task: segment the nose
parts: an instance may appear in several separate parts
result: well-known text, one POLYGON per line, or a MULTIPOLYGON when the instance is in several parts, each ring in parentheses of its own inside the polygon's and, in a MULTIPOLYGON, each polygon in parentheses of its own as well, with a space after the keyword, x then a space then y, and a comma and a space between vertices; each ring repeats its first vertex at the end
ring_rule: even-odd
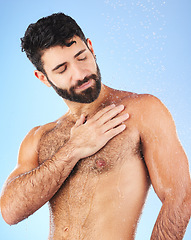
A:
POLYGON ((71 69, 71 84, 74 85, 77 83, 75 82, 81 81, 86 77, 87 73, 85 69, 82 68, 84 67, 77 65, 79 64, 72 64, 71 69))

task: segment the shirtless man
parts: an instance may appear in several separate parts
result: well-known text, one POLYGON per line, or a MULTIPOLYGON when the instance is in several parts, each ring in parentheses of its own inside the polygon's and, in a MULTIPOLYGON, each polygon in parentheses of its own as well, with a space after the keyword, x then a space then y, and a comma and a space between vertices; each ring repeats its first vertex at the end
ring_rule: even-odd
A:
POLYGON ((164 106, 156 97, 149 95, 141 95, 112 89, 102 84, 100 75, 91 41, 85 38, 81 30, 74 20, 60 12, 40 20, 28 28, 22 41, 22 47, 28 57, 36 67, 35 74, 43 83, 54 88, 59 95, 63 98, 69 109, 67 113, 54 122, 32 129, 23 141, 21 145, 16 169, 11 173, 6 182, 1 197, 1 209, 4 220, 9 224, 15 224, 31 215, 48 201, 50 206, 50 230, 49 239, 59 240, 63 239, 72 240, 134 240, 137 224, 151 183, 156 193, 162 202, 162 207, 154 227, 151 238, 153 240, 183 239, 184 234, 191 215, 191 185, 188 162, 187 158, 177 137, 174 123, 170 114, 164 106))

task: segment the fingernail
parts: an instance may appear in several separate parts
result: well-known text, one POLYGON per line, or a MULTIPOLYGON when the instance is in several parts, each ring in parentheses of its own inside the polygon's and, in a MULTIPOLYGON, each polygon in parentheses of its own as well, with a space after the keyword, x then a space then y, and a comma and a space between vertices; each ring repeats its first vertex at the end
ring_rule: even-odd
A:
POLYGON ((127 113, 123 115, 126 117, 129 118, 129 114, 127 113))
POLYGON ((126 126, 127 125, 123 124, 121 126, 124 131, 126 127, 126 126))
POLYGON ((121 109, 124 109, 124 105, 119 105, 120 110, 121 109))

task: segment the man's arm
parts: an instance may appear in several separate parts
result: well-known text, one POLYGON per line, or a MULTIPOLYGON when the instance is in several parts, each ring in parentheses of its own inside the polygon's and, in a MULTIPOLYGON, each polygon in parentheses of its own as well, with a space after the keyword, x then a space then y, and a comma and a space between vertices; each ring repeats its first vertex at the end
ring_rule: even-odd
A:
POLYGON ((71 130, 71 135, 69 140, 52 158, 47 160, 40 165, 38 163, 38 157, 37 148, 40 137, 40 128, 33 129, 26 137, 21 145, 19 155, 17 168, 14 171, 9 177, 5 184, 1 197, 1 209, 4 220, 10 225, 15 224, 26 218, 37 210, 53 197, 70 173, 73 168, 80 159, 87 157, 95 153, 100 149, 112 138, 121 132, 125 129, 125 125, 121 123, 129 117, 126 115, 116 116, 123 110, 123 106, 110 106, 103 109, 85 123, 85 117, 82 115, 71 130))
POLYGON ((145 96, 144 102, 144 106, 142 106, 142 112, 140 118, 142 121, 140 124, 141 139, 143 147, 143 154, 150 176, 152 184, 156 193, 162 202, 162 206, 153 230, 151 238, 153 240, 178 240, 183 239, 191 214, 191 183, 188 162, 187 158, 177 136, 174 122, 169 112, 160 101, 152 96, 145 96))

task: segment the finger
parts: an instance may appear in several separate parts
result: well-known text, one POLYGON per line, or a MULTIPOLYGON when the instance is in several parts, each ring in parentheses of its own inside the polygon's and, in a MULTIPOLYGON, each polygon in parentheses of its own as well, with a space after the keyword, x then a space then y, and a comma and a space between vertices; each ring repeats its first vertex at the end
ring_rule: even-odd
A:
POLYGON ((105 135, 108 139, 108 141, 117 135, 125 130, 126 126, 127 125, 123 124, 115 128, 110 129, 109 131, 105 133, 105 135))
POLYGON ((95 114, 93 118, 95 120, 97 120, 101 117, 107 112, 114 108, 115 108, 115 104, 111 104, 113 105, 110 105, 104 108, 95 114))
POLYGON ((112 109, 107 112, 98 120, 100 125, 103 125, 104 124, 113 118, 117 115, 124 110, 124 105, 120 105, 112 109))
POLYGON ((111 129, 116 127, 122 123, 129 118, 129 114, 127 113, 125 114, 124 114, 118 117, 114 118, 106 123, 102 126, 102 131, 105 132, 106 132, 111 129))
POLYGON ((77 127, 81 125, 85 122, 85 116, 83 113, 77 121, 76 120, 75 127, 77 127))

